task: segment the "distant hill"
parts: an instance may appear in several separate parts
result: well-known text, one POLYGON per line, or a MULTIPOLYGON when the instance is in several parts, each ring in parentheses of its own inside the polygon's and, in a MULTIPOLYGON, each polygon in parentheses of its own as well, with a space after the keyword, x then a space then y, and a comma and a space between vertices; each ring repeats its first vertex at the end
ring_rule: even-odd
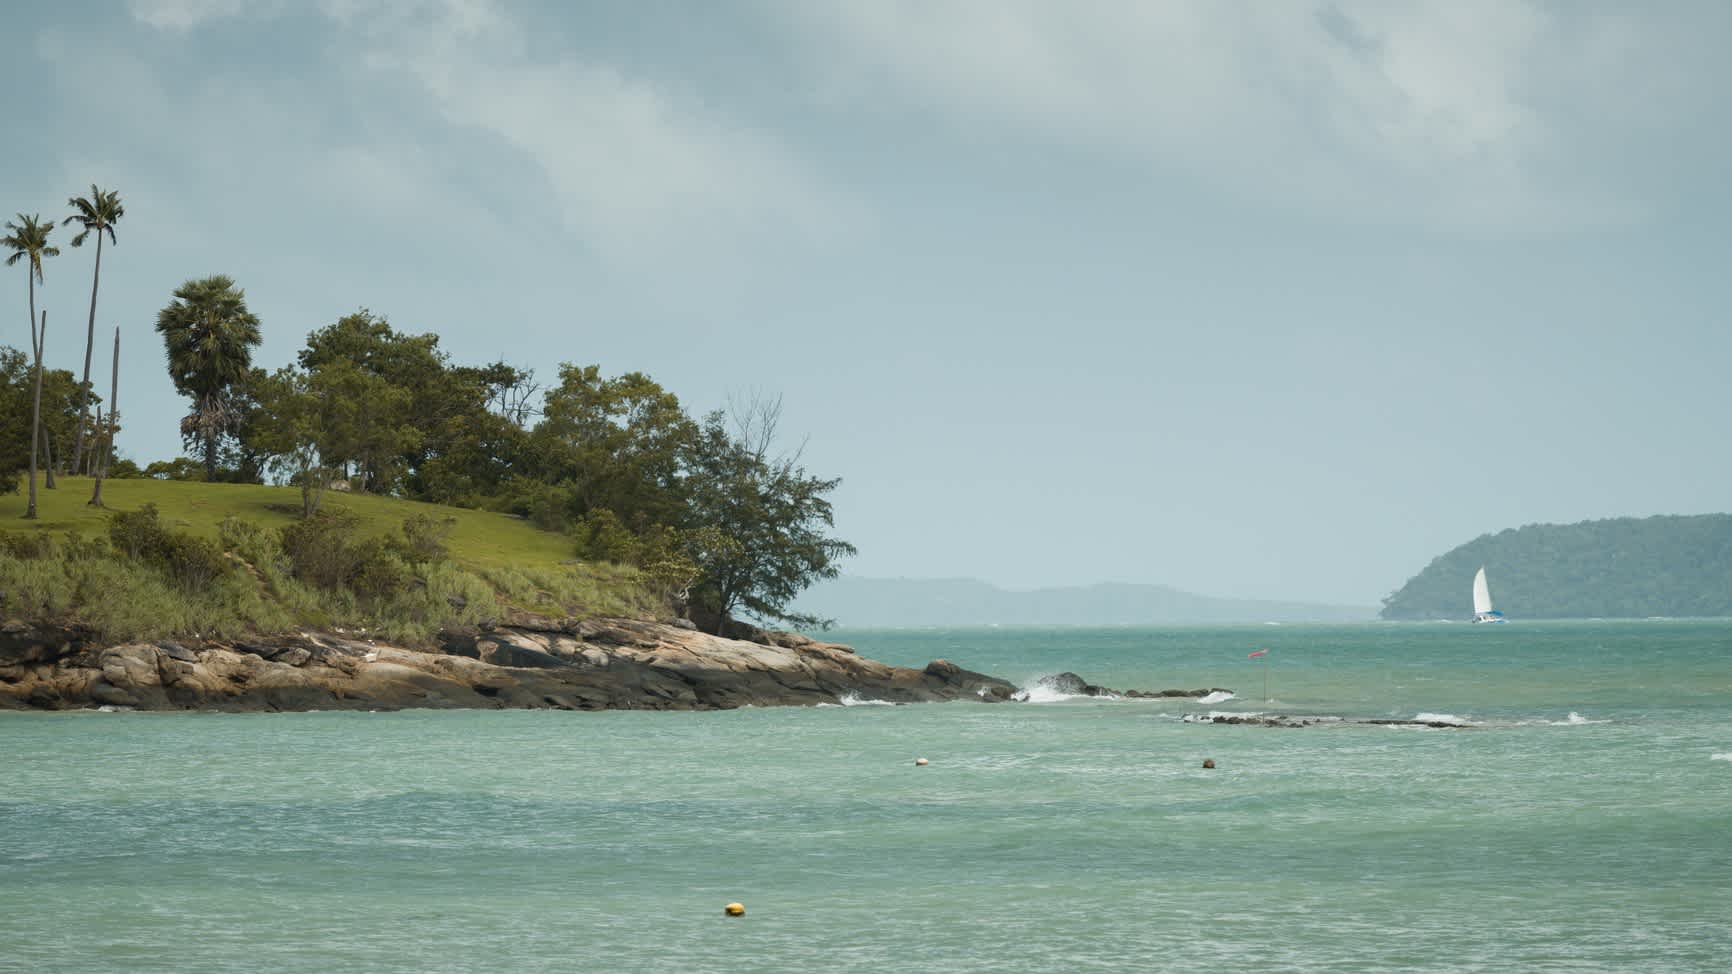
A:
POLYGON ((1478 567, 1485 566, 1496 607, 1511 618, 1672 617, 1732 616, 1732 514, 1603 519, 1566 525, 1531 525, 1477 538, 1442 555, 1385 600, 1383 619, 1466 619, 1471 617, 1471 584, 1478 567))
POLYGON ((1375 608, 1302 603, 1212 598, 1157 585, 1106 583, 1086 586, 1010 591, 973 579, 878 579, 845 576, 816 585, 801 596, 796 607, 848 626, 1009 625, 1103 625, 1282 622, 1295 621, 1363 621, 1375 618, 1375 608))

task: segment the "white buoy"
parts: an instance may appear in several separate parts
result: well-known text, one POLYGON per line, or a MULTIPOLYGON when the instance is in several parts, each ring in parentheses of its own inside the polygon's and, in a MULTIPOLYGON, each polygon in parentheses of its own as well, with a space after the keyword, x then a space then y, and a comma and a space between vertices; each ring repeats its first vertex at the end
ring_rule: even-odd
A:
POLYGON ((929 763, 928 759, 923 757, 919 757, 914 762, 916 766, 927 766, 929 763))
POLYGON ((745 909, 742 903, 736 902, 731 902, 724 907, 724 915, 731 917, 742 917, 745 913, 745 909))

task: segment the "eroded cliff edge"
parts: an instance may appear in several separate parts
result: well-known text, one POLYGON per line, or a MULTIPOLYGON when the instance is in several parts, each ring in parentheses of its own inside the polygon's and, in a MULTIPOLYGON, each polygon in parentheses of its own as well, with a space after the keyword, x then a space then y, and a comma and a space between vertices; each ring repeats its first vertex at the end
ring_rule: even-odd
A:
POLYGON ((672 625, 624 619, 556 620, 521 618, 473 631, 444 634, 440 648, 416 651, 340 632, 306 631, 275 637, 233 641, 158 641, 99 646, 76 628, 10 622, 0 625, 0 709, 76 709, 105 706, 152 710, 244 711, 435 708, 509 708, 698 710, 840 702, 845 696, 884 701, 1009 700, 1016 687, 939 659, 920 669, 893 666, 861 657, 848 647, 786 633, 757 633, 758 642, 722 638, 672 625))

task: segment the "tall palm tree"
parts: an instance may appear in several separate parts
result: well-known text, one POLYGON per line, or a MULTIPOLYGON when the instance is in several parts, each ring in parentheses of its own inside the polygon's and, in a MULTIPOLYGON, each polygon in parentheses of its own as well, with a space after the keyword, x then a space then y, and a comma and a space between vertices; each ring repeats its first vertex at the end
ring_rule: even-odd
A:
POLYGON ((259 320, 246 307, 244 294, 228 276, 218 275, 185 283, 173 293, 175 300, 159 312, 155 329, 162 335, 167 355, 169 374, 178 392, 193 399, 193 410, 181 422, 182 439, 202 442, 207 479, 215 478, 218 445, 222 437, 237 426, 240 416, 233 399, 234 386, 249 374, 251 349, 260 343, 259 320))
POLYGON ((5 262, 10 267, 25 259, 28 283, 31 346, 35 359, 37 398, 31 430, 31 461, 29 479, 29 498, 25 517, 36 518, 36 452, 41 436, 40 425, 41 343, 37 333, 37 315, 34 299, 34 284, 43 280, 41 259, 58 255, 60 250, 47 242, 54 225, 52 221, 44 223, 39 215, 27 216, 19 212, 17 222, 4 224, 10 235, 0 239, 0 246, 11 251, 5 262))
POLYGON ((97 241, 87 332, 87 343, 80 396, 80 413, 70 471, 77 475, 84 456, 84 440, 89 411, 90 372, 94 339, 94 320, 99 284, 104 234, 112 242, 117 243, 113 225, 124 216, 124 208, 117 192, 101 190, 92 183, 89 196, 69 198, 68 202, 77 212, 62 221, 62 227, 77 222, 83 228, 70 242, 73 247, 81 247, 90 233, 95 232, 97 241))
POLYGON ((34 286, 43 280, 42 259, 59 255, 60 251, 48 243, 48 236, 55 226, 52 220, 44 223, 39 215, 29 216, 19 213, 17 222, 7 222, 4 227, 11 233, 0 241, 0 245, 11 251, 5 262, 7 267, 15 265, 21 260, 26 260, 29 298, 30 332, 34 344, 37 319, 34 297, 34 286))

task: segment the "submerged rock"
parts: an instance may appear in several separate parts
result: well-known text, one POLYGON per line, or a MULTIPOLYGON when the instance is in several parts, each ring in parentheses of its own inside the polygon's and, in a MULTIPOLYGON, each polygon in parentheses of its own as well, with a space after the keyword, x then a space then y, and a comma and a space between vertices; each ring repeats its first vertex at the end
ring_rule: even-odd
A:
POLYGON ((1347 718, 1331 716, 1202 714, 1186 714, 1180 719, 1190 723, 1200 723, 1291 728, 1318 726, 1367 725, 1450 729, 1464 729, 1472 725, 1459 721, 1377 718, 1347 718))

